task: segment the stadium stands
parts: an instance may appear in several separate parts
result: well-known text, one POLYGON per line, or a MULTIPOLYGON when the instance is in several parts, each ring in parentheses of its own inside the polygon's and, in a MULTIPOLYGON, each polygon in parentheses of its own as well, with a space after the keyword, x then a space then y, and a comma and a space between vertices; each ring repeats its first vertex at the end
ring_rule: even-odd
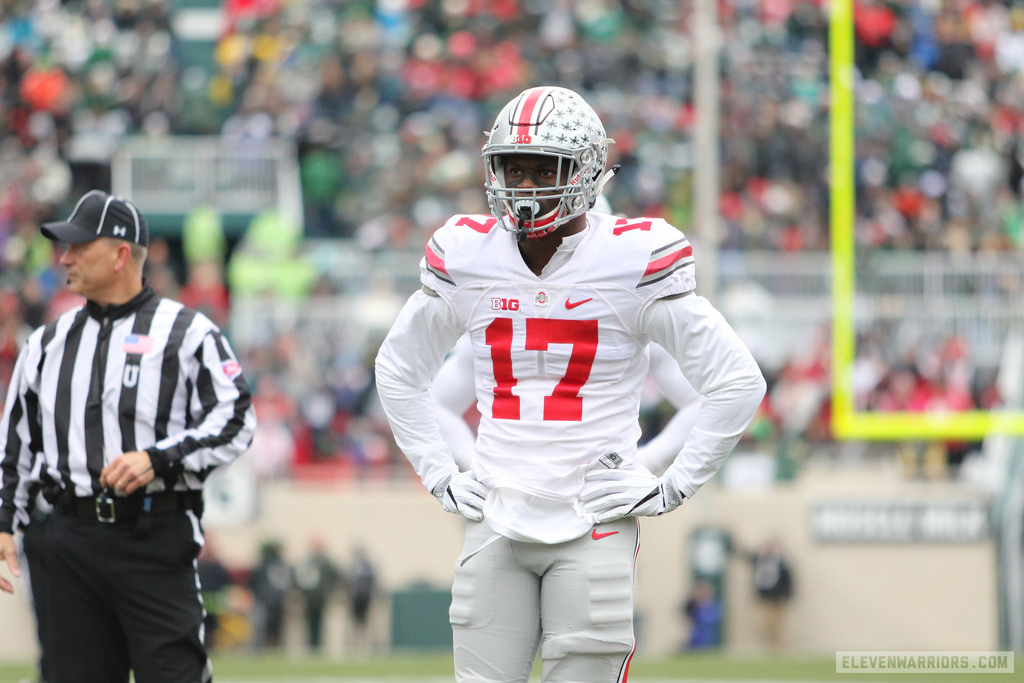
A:
MULTIPOLYGON (((129 143, 159 149, 172 136, 218 136, 225 147, 248 150, 268 139, 293 147, 301 182, 304 253, 319 275, 301 289, 311 316, 370 315, 372 302, 404 296, 423 240, 450 212, 482 210, 480 136, 498 103, 528 84, 553 81, 586 91, 606 122, 622 172, 607 189, 612 206, 626 214, 660 214, 688 230, 692 213, 693 135, 691 10, 685 2, 558 3, 469 0, 455 3, 213 0, 120 0, 110 3, 5 3, 0 44, 0 286, 11 305, 0 335, 0 374, 27 329, 63 305, 54 258, 34 231, 39 222, 67 212, 69 200, 89 186, 111 187, 111 160, 129 143), (380 261, 395 269, 391 282, 338 277, 339 267, 369 274, 380 261)), ((951 379, 933 372, 948 352, 958 361, 952 400, 983 406, 999 401, 991 384, 1004 320, 1024 286, 1019 257, 1024 244, 1022 188, 1024 6, 1019 2, 958 0, 954 2, 856 3, 857 73, 857 248, 896 274, 869 280, 918 294, 958 294, 960 303, 989 312, 979 322, 924 324, 907 308, 886 314, 864 332, 860 380, 864 405, 882 408, 893 399, 894 369, 915 368, 920 391, 929 396, 951 379), (942 272, 939 290, 898 278, 923 268, 942 272)), ((827 281, 827 141, 829 100, 826 3, 816 0, 771 3, 731 0, 721 3, 722 279, 740 317, 765 290, 776 304, 794 301, 750 275, 764 261, 782 263, 762 279, 782 288, 794 262, 827 281)), ((366 350, 384 321, 378 316, 349 336, 320 336, 331 342, 308 357, 331 372, 315 372, 294 350, 310 340, 282 325, 255 331, 245 311, 271 303, 236 299, 232 333, 257 340, 245 348, 254 381, 271 374, 292 407, 280 418, 298 444, 298 460, 343 457, 359 463, 402 461, 386 451, 386 426, 375 411, 366 350)), ((775 419, 763 439, 791 431, 827 443, 827 358, 811 373, 764 340, 764 365, 778 391, 806 408, 803 425, 775 419)), ((781 324, 752 323, 751 336, 788 341, 795 328, 805 341, 821 333, 829 311, 805 289, 795 295, 813 303, 797 321, 780 305, 781 324)), ((167 237, 179 286, 189 275, 172 228, 167 237)), ((886 291, 865 291, 883 301, 886 291)))

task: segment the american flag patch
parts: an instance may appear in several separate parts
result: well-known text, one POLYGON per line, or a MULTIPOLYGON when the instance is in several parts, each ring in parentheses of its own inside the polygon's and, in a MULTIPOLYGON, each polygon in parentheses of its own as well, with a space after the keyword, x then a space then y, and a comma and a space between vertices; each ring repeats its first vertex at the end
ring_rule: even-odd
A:
POLYGON ((153 346, 153 338, 147 335, 131 334, 125 337, 123 348, 124 352, 130 354, 144 354, 149 352, 153 346))
POLYGON ((232 379, 236 376, 241 373, 241 365, 236 361, 228 361, 223 363, 221 367, 222 371, 228 378, 232 379))

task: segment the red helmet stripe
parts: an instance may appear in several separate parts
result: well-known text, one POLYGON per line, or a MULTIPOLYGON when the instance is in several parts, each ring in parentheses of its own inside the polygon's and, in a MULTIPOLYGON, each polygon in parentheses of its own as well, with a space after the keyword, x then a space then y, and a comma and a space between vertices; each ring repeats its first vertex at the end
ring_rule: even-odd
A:
POLYGON ((518 108, 518 115, 517 120, 510 123, 518 126, 517 133, 518 136, 529 136, 531 133, 530 128, 537 125, 541 122, 536 119, 536 114, 539 110, 538 104, 549 89, 540 87, 531 89, 524 93, 524 97, 518 108))

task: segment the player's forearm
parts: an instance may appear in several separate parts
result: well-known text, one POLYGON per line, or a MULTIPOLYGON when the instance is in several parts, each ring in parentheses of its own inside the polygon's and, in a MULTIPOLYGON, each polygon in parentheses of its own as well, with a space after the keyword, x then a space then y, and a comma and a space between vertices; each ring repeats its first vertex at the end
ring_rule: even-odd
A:
POLYGON ((377 391, 397 444, 409 460, 426 487, 431 490, 459 470, 442 436, 429 391, 431 382, 442 362, 445 354, 462 333, 447 317, 446 305, 438 299, 418 292, 409 299, 379 350, 375 364, 377 391))
POLYGON ((436 414, 441 430, 442 437, 454 456, 460 470, 467 471, 471 469, 475 445, 475 436, 462 415, 456 413, 444 406, 435 404, 436 414))
POLYGON ((753 356, 721 315, 706 300, 694 296, 653 304, 647 316, 649 335, 676 358, 684 374, 703 397, 700 413, 683 449, 666 473, 683 494, 689 497, 717 472, 725 458, 738 442, 756 413, 766 390, 765 380, 753 356))
POLYGON ((685 446, 665 473, 688 499, 720 469, 725 459, 738 443, 756 412, 764 393, 764 379, 759 376, 733 386, 734 395, 719 401, 708 400, 702 408, 700 419, 688 435, 685 446))
POLYGON ((464 336, 448 356, 430 386, 431 399, 435 407, 443 438, 452 452, 460 469, 464 471, 471 469, 476 436, 464 418, 466 411, 473 405, 475 397, 472 349, 468 337, 464 336))
POLYGON ((717 349, 714 362, 726 371, 719 373, 720 382, 713 382, 705 394, 697 421, 687 438, 684 448, 666 473, 686 496, 690 497, 719 470, 725 458, 733 449, 748 427, 760 405, 766 390, 766 383, 756 363, 746 348, 732 335, 723 335, 721 342, 724 348, 717 349))
POLYGON ((698 417, 701 405, 699 401, 694 401, 686 405, 681 406, 661 431, 645 444, 638 448, 637 455, 637 461, 655 475, 661 476, 674 461, 681 450, 698 417))
POLYGON ((392 430, 396 442, 409 461, 427 489, 431 490, 459 469, 441 436, 441 432, 428 391, 409 384, 385 369, 378 356, 377 377, 377 389, 379 398, 392 430))

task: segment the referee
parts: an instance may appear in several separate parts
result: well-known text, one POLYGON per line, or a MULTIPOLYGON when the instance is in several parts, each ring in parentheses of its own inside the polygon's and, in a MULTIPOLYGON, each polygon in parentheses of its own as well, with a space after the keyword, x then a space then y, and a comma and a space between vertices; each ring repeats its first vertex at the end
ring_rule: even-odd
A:
MULTIPOLYGON (((68 245, 59 262, 67 269, 67 288, 87 301, 32 333, 17 359, 0 424, 0 558, 14 577, 20 576, 13 533, 29 525, 33 491, 41 487, 53 507, 45 542, 27 547, 27 564, 45 563, 47 626, 41 640, 50 665, 50 683, 128 683, 132 671, 136 683, 201 683, 213 678, 204 642, 203 615, 195 560, 203 541, 201 524, 203 483, 213 470, 234 460, 250 445, 256 422, 250 393, 235 355, 217 327, 204 315, 156 294, 142 279, 149 235, 146 221, 132 203, 98 190, 83 195, 67 221, 42 225, 45 237, 68 245)), ((13 592, 12 583, 0 574, 0 590, 13 592)))

